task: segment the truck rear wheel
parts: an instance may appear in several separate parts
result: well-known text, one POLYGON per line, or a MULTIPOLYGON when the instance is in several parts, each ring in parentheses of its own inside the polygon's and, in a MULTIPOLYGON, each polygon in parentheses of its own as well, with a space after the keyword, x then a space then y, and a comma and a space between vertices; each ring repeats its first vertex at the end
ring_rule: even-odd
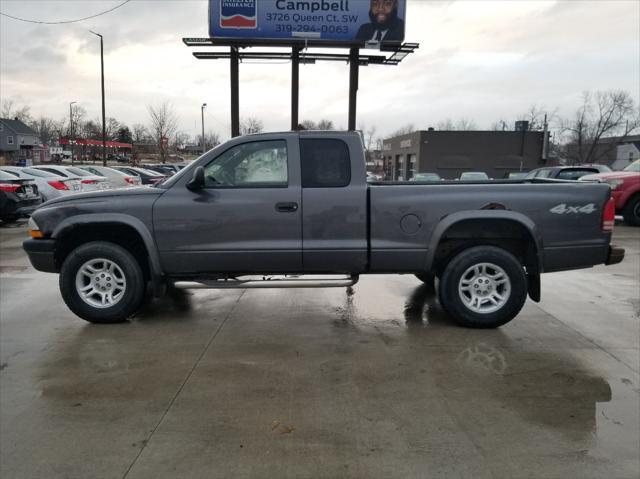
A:
POLYGON ((505 250, 494 246, 478 246, 464 250, 452 259, 446 267, 439 283, 439 297, 444 309, 462 326, 477 328, 495 328, 505 324, 515 317, 523 307, 527 294, 527 279, 523 267, 513 255, 505 250))
POLYGON ((107 242, 91 242, 80 246, 71 252, 65 260, 60 272, 59 283, 63 299, 71 311, 83 319, 93 323, 115 323, 124 321, 136 312, 142 304, 146 287, 142 269, 134 257, 125 249, 115 244, 107 242))

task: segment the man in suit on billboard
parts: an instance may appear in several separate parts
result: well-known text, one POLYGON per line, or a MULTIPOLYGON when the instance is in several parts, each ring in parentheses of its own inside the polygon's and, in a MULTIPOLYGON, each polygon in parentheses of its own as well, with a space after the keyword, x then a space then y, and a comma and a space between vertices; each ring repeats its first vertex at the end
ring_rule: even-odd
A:
POLYGON ((361 25, 356 35, 356 40, 384 42, 391 41, 401 42, 404 37, 404 21, 398 17, 398 0, 370 0, 369 18, 372 22, 361 25))

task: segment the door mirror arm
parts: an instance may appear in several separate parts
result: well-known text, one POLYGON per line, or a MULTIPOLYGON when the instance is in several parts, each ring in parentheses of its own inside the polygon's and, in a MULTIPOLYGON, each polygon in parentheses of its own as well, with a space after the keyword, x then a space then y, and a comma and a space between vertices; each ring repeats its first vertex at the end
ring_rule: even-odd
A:
POLYGON ((204 188, 205 182, 204 167, 198 166, 194 171, 192 179, 186 184, 186 188, 192 191, 196 191, 204 188))

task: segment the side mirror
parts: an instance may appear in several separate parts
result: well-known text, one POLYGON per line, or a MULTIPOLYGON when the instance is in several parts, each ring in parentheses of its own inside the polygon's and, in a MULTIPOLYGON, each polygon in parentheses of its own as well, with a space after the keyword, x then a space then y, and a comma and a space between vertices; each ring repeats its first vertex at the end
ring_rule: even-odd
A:
POLYGON ((186 184, 187 189, 194 191, 204 188, 205 182, 204 167, 198 166, 194 171, 192 179, 186 184))

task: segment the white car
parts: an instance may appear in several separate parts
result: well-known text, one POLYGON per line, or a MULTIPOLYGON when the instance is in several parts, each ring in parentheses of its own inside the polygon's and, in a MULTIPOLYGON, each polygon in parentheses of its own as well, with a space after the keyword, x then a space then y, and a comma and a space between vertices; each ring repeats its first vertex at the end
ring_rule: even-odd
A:
POLYGON ((140 186, 141 182, 140 177, 126 174, 126 173, 109 167, 88 165, 79 165, 77 168, 84 170, 92 174, 106 178, 108 183, 114 188, 118 188, 136 186, 140 186))
POLYGON ((73 166, 47 165, 38 165, 31 168, 45 171, 65 177, 79 179, 82 185, 82 191, 94 191, 107 189, 111 188, 105 177, 98 176, 73 166))
POLYGON ((0 170, 4 171, 9 174, 15 175, 16 177, 35 181, 44 202, 57 197, 80 192, 82 190, 80 180, 72 179, 60 176, 44 171, 27 167, 3 166, 0 170))

